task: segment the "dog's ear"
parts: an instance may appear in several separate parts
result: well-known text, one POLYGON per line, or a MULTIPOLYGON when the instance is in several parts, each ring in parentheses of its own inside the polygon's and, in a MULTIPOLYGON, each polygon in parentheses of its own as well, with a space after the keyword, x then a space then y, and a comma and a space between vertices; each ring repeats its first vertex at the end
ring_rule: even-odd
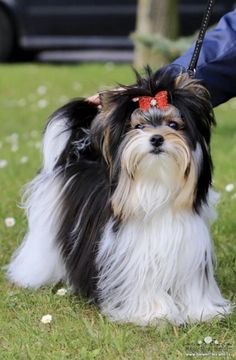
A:
POLYGON ((180 90, 184 90, 189 92, 196 96, 196 97, 204 99, 205 101, 209 99, 210 101, 210 95, 206 87, 204 86, 200 80, 197 80, 190 77, 188 73, 183 73, 176 77, 175 82, 175 89, 180 90))
POLYGON ((102 112, 105 113, 107 113, 111 111, 111 110, 114 106, 114 100, 111 95, 110 92, 102 92, 104 93, 100 93, 99 97, 100 99, 102 112))
POLYGON ((188 133, 188 137, 192 138, 192 143, 199 144, 202 155, 201 165, 199 169, 194 205, 195 210, 199 210, 203 203, 207 202, 207 196, 212 180, 212 174, 213 168, 210 147, 211 127, 215 124, 215 120, 211 101, 209 92, 200 80, 190 78, 187 73, 183 73, 175 79, 175 85, 172 93, 174 105, 178 108, 183 118, 188 133))
POLYGON ((91 133, 92 141, 96 149, 102 153, 103 157, 109 166, 110 168, 117 154, 117 150, 122 140, 124 135, 130 127, 131 119, 132 114, 137 107, 136 103, 132 101, 133 96, 131 92, 124 88, 123 90, 117 89, 106 92, 101 95, 101 100, 102 106, 101 111, 92 124, 91 133))
POLYGON ((198 132, 204 137, 207 144, 209 145, 210 140, 211 126, 215 124, 215 120, 210 94, 206 87, 203 84, 201 80, 191 78, 186 72, 176 77, 173 88, 171 94, 174 107, 175 106, 178 108, 185 122, 192 137, 197 139, 198 132))
POLYGON ((127 91, 128 90, 124 88, 126 87, 120 88, 122 87, 108 91, 101 92, 99 96, 101 104, 101 108, 103 113, 109 113, 119 106, 120 105, 127 101, 128 96, 127 91))

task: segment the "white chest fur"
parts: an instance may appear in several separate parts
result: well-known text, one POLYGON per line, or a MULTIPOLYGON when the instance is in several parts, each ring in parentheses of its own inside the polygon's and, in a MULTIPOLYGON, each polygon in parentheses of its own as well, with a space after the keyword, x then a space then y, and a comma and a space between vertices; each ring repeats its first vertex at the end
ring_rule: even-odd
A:
POLYGON ((176 323, 183 322, 193 312, 195 307, 198 314, 193 316, 197 317, 203 310, 205 300, 209 298, 209 294, 219 300, 220 294, 213 275, 211 240, 206 222, 199 215, 183 211, 176 214, 169 209, 163 209, 153 213, 151 218, 147 219, 131 218, 115 233, 112 229, 112 220, 107 224, 101 241, 97 258, 97 263, 100 274, 98 285, 100 293, 102 311, 115 320, 129 321, 147 323, 157 319, 164 318, 176 323))

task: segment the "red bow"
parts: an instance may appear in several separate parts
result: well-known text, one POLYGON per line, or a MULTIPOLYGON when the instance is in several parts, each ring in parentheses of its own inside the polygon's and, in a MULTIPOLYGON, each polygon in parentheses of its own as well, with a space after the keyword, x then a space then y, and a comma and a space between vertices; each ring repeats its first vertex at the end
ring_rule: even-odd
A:
POLYGON ((167 91, 159 91, 154 97, 144 96, 139 98, 139 106, 142 110, 146 111, 151 107, 156 107, 160 109, 163 109, 168 106, 168 95, 167 91))

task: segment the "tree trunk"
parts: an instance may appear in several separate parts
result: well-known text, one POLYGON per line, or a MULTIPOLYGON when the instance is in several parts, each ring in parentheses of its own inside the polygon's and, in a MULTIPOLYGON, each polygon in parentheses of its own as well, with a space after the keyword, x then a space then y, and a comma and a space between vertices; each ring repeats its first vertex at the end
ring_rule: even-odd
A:
MULTIPOLYGON (((136 34, 149 35, 156 33, 168 38, 175 39, 177 35, 178 29, 178 15, 177 10, 178 0, 138 0, 136 34)), ((163 55, 155 53, 149 48, 143 44, 137 43, 135 47, 135 67, 140 68, 147 64, 157 67, 164 65, 167 62, 163 55)))

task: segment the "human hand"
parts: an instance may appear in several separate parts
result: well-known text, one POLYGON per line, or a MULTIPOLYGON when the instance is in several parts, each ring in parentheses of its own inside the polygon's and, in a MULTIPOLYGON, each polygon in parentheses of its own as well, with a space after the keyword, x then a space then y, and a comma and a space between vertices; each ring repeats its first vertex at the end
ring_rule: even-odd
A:
POLYGON ((87 101, 95 105, 100 106, 101 106, 101 101, 100 94, 98 93, 96 94, 91 96, 87 98, 87 101))

